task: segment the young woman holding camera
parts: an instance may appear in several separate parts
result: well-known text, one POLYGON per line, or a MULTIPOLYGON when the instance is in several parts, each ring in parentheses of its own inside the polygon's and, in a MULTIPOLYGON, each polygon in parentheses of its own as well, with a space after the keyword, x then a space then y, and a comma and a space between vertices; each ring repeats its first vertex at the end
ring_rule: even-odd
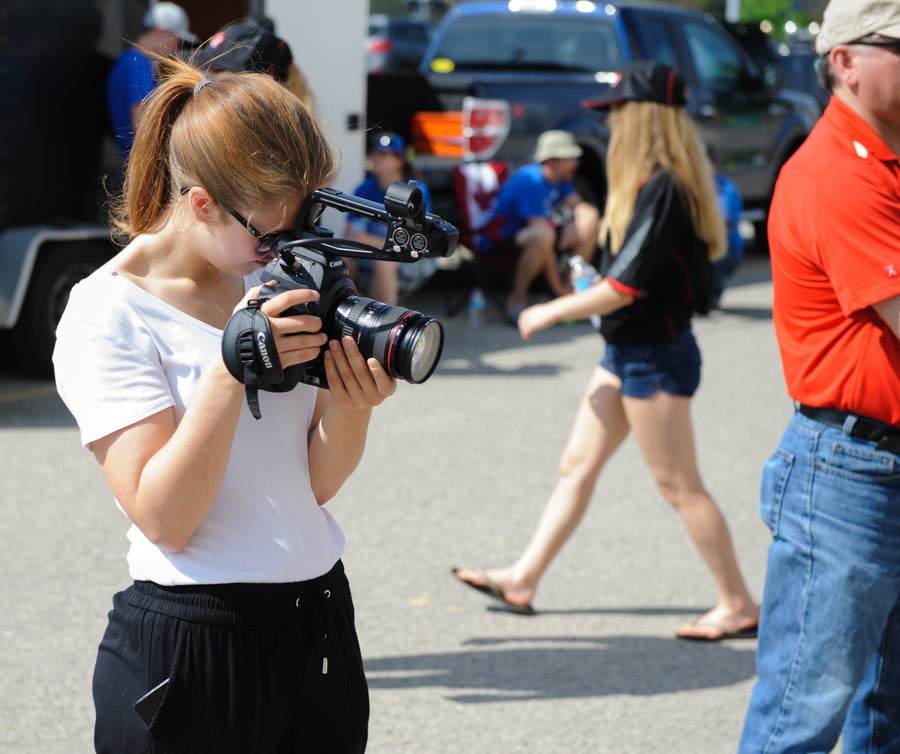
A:
POLYGON ((528 546, 510 567, 485 571, 455 570, 457 579, 525 614, 533 612, 531 603, 541 577, 575 529, 588 507, 599 472, 631 431, 661 492, 679 513, 689 535, 712 573, 718 592, 718 604, 702 616, 677 629, 680 638, 707 640, 755 636, 759 611, 740 572, 726 522, 702 483, 696 460, 689 405, 700 380, 700 353, 689 323, 694 310, 703 308, 702 289, 709 295, 708 260, 717 258, 725 250, 725 230, 714 191, 711 169, 687 111, 684 79, 673 69, 654 61, 639 61, 624 67, 619 84, 596 107, 611 107, 608 159, 609 195, 601 227, 601 240, 606 240, 599 266, 604 278, 588 289, 524 309, 517 323, 523 338, 561 322, 601 314, 601 332, 607 343, 606 354, 591 376, 560 463, 558 479, 528 546))
MULTIPOLYGON (((97 752, 364 751, 367 737, 368 697, 349 588, 342 566, 343 534, 324 506, 354 470, 363 453, 371 410, 394 392, 395 382, 374 359, 364 360, 351 337, 329 343, 324 360, 330 391, 302 384, 289 393, 261 392, 262 420, 253 419, 244 401, 244 387, 228 373, 220 355, 222 331, 232 314, 257 296, 260 270, 273 258, 267 243, 271 233, 292 228, 303 198, 313 189, 328 185, 336 169, 332 148, 316 117, 287 89, 265 74, 239 73, 211 81, 185 61, 160 60, 161 83, 145 104, 128 166, 116 227, 129 241, 111 261, 75 287, 59 327, 55 361, 58 390, 79 423, 83 445, 93 453, 120 508, 130 520, 128 563, 134 584, 115 596, 94 672, 97 752)), ((326 342, 318 317, 278 315, 319 298, 315 290, 299 289, 283 292, 263 304, 284 367, 315 359, 326 342)))

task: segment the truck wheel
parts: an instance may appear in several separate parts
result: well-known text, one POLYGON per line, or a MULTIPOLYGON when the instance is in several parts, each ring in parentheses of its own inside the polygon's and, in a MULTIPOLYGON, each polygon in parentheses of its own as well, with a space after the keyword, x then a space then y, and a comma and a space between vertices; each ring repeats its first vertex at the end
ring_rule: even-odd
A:
POLYGON ((764 255, 768 255, 769 251, 767 232, 767 221, 765 219, 753 223, 754 233, 754 250, 757 254, 764 255))
POLYGON ((18 321, 11 333, 13 349, 21 369, 40 377, 53 377, 52 354, 56 338, 55 331, 73 286, 108 260, 113 252, 112 246, 94 242, 69 242, 64 244, 47 244, 39 252, 34 270, 18 321))

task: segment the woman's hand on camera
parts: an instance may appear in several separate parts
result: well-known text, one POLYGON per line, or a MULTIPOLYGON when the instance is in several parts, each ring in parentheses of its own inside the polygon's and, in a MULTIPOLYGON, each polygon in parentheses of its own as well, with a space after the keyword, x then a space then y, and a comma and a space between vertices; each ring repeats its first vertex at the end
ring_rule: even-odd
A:
MULTIPOLYGON (((293 307, 301 307, 318 300, 319 294, 316 290, 299 288, 285 291, 264 302, 259 309, 268 317, 280 361, 284 368, 313 360, 319 355, 321 347, 327 342, 327 335, 321 331, 322 323, 320 317, 310 314, 294 314, 282 316, 285 311, 293 307)), ((252 300, 258 296, 262 286, 250 290, 248 300, 252 300)), ((235 311, 246 306, 246 301, 242 301, 235 311)))
POLYGON ((396 380, 388 374, 377 360, 373 358, 365 359, 353 338, 345 335, 340 341, 332 339, 324 356, 324 366, 332 400, 340 407, 346 409, 367 409, 378 405, 396 391, 396 380))

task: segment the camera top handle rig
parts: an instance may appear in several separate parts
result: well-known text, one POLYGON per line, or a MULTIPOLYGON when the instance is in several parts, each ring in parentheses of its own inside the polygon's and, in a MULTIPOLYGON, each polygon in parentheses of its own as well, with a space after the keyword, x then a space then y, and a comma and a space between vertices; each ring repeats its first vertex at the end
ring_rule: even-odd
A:
POLYGON ((391 184, 386 191, 383 205, 354 195, 347 194, 333 188, 314 189, 304 201, 297 218, 294 237, 276 243, 276 249, 285 262, 290 262, 283 252, 299 246, 338 256, 411 263, 425 257, 450 257, 457 246, 459 234, 457 228, 440 217, 427 212, 422 191, 414 180, 405 183, 397 181, 391 184), (385 241, 382 249, 347 239, 335 239, 333 231, 318 224, 324 211, 327 207, 384 224, 387 228, 385 241))

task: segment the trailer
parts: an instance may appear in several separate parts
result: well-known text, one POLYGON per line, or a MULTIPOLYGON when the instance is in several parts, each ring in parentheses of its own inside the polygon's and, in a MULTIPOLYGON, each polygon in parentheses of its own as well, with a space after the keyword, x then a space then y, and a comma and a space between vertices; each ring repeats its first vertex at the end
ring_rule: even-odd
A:
MULTIPOLYGON (((117 253, 107 222, 109 203, 125 169, 113 143, 106 107, 106 76, 125 43, 138 37, 148 0, 7 0, 0 7, 0 21, 6 41, 0 51, 0 305, 0 339, 7 342, 3 365, 39 376, 51 377, 56 326, 73 285, 117 253)), ((263 12, 274 21, 276 32, 287 40, 312 89, 318 113, 332 134, 345 161, 335 187, 349 191, 362 178, 364 149, 365 71, 364 47, 368 9, 367 0, 347 0, 314 8, 288 0, 225 0, 214 4, 198 0, 179 0, 190 16, 192 29, 202 40, 230 21, 263 12)))

